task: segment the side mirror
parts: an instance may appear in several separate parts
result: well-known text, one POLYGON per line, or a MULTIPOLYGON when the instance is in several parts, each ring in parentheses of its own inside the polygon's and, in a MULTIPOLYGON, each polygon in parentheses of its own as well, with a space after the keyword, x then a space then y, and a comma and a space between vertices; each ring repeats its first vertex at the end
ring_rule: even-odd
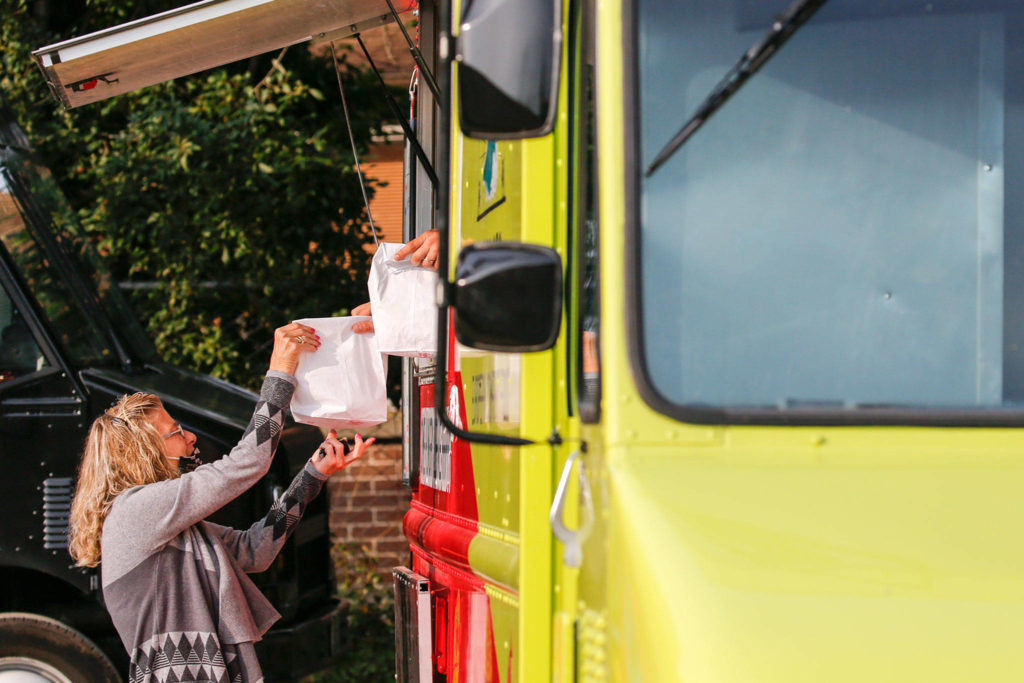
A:
POLYGON ((467 0, 460 24, 455 56, 458 67, 459 111, 461 130, 468 136, 492 139, 526 138, 544 135, 552 130, 557 106, 558 75, 561 50, 561 0, 467 0))
POLYGON ((464 345, 478 349, 505 352, 529 352, 546 350, 553 346, 559 334, 562 299, 562 274, 561 259, 553 249, 535 245, 496 242, 471 245, 462 250, 458 259, 452 291, 455 337, 464 345))

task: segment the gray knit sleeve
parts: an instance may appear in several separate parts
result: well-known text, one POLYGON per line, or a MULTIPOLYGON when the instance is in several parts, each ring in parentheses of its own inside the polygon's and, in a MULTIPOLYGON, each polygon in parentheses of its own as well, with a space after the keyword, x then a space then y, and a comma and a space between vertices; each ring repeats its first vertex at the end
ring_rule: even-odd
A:
POLYGON ((204 525, 213 534, 220 536, 229 551, 238 561, 242 569, 247 572, 261 572, 268 568, 298 523, 307 506, 320 492, 324 483, 329 476, 319 473, 311 463, 307 462, 303 470, 298 473, 287 490, 275 501, 267 515, 247 530, 241 531, 208 522, 204 525))
POLYGON ((294 377, 286 373, 271 370, 265 378, 253 416, 242 438, 229 454, 180 477, 134 488, 119 496, 111 510, 104 533, 113 525, 124 541, 139 549, 157 550, 187 528, 199 522, 247 490, 268 471, 280 437, 284 416, 296 384, 294 377))

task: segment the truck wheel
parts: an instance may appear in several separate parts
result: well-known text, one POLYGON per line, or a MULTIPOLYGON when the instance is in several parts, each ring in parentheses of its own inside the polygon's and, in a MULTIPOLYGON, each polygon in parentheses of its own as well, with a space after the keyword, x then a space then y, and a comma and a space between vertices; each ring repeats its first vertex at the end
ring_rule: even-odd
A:
POLYGON ((30 613, 0 613, 0 683, 120 683, 121 679, 110 660, 94 643, 79 632, 54 619, 30 613))

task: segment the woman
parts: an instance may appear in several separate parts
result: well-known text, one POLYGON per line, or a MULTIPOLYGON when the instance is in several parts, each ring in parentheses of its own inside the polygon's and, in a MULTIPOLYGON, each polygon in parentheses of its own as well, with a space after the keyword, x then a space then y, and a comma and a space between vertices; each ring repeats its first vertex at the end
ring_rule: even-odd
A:
POLYGON ((280 616, 245 573, 266 570, 294 528, 308 503, 318 494, 326 478, 361 456, 374 439, 363 440, 357 435, 350 456, 333 431, 264 518, 244 532, 208 522, 204 519, 256 483, 269 469, 296 381, 293 376, 301 353, 314 351, 321 345, 314 329, 294 323, 277 329, 270 364, 252 420, 238 445, 224 458, 197 467, 196 436, 178 425, 154 395, 142 394, 127 395, 94 421, 87 439, 71 514, 70 552, 79 566, 95 566, 102 559, 103 599, 131 659, 129 679, 132 683, 171 680, 251 683, 263 680, 253 645, 280 616))

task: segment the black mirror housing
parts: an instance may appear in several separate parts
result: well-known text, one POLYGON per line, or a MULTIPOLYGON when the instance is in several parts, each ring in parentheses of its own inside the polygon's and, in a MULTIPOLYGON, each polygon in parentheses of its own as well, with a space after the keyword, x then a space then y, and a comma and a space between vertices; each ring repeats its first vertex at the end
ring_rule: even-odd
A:
POLYGON ((459 114, 461 129, 466 136, 490 139, 506 139, 535 137, 547 134, 553 127, 557 105, 558 72, 561 53, 561 0, 468 0, 463 11, 454 59, 458 65, 459 114))
POLYGON ((549 349, 556 343, 560 328, 562 301, 562 268, 560 256, 552 249, 536 245, 497 242, 469 245, 460 254, 451 293, 455 336, 459 342, 472 348, 502 352, 531 352, 549 349))

